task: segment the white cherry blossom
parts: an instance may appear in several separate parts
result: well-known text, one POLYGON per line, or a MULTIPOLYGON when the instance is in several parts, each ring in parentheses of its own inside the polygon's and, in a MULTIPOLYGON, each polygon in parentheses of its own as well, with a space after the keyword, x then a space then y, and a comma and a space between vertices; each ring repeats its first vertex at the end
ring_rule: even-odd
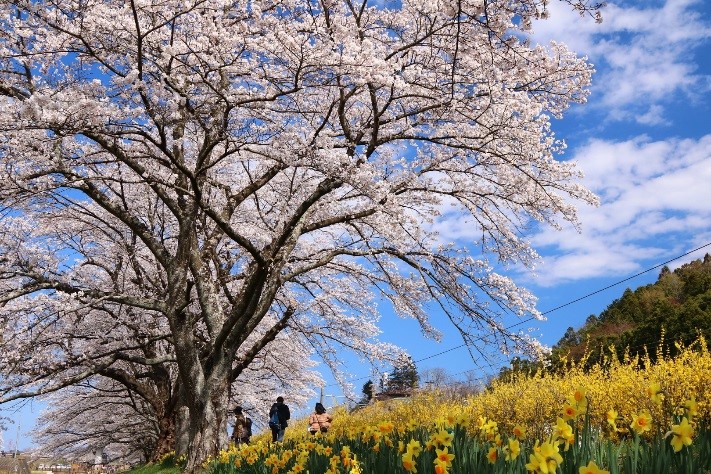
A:
POLYGON ((526 42, 525 31, 546 5, 535 0, 339 1, 294 0, 232 1, 3 0, 0 4, 0 315, 3 333, 0 357, 0 402, 47 393, 81 384, 127 365, 151 370, 168 363, 184 393, 180 403, 188 412, 188 470, 193 470, 224 446, 231 387, 265 354, 274 353, 280 337, 292 335, 338 370, 337 348, 347 347, 374 360, 396 357, 398 349, 376 343, 380 300, 401 316, 417 319, 425 333, 437 338, 437 325, 430 320, 433 304, 455 325, 468 345, 484 340, 512 349, 530 345, 528 338, 501 325, 501 312, 538 317, 533 296, 494 270, 499 262, 532 264, 536 256, 525 237, 533 221, 557 227, 562 220, 577 223, 575 204, 597 202, 581 185, 574 165, 554 158, 565 145, 551 132, 550 117, 560 117, 571 103, 584 103, 593 68, 561 43, 539 47, 526 42), (478 240, 463 244, 442 242, 436 230, 445 210, 468 219, 478 240))

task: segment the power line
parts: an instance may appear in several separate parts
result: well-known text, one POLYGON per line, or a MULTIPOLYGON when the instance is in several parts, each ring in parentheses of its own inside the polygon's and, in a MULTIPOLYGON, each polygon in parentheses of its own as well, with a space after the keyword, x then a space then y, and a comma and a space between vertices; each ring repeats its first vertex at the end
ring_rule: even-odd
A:
POLYGON ((430 355, 422 358, 412 362, 417 363, 445 354, 466 346, 466 344, 461 344, 461 345, 430 355))
POLYGON ((542 313, 545 314, 555 311, 575 303, 606 290, 656 269, 693 253, 706 247, 711 246, 711 242, 710 242, 687 252, 681 255, 654 266, 631 276, 612 284, 583 296, 559 306, 542 313))
MULTIPOLYGON (((581 301, 602 292, 628 281, 687 256, 704 248, 711 246, 711 242, 707 243, 668 260, 648 268, 642 271, 580 297, 541 313, 543 315, 548 314, 581 301)), ((412 362, 417 363, 440 356, 467 346, 468 344, 464 343, 459 345, 419 359, 412 362)), ((512 324, 503 329, 506 331, 526 323, 537 319, 533 317, 529 317, 525 319, 512 324)), ((357 381, 370 378, 370 376, 364 376, 352 380, 357 381)), ((489 334, 473 338, 472 340, 481 340, 489 334)), ((328 387, 339 385, 336 383, 325 386, 328 387)), ((380 375, 383 373, 376 372, 380 375)))
MULTIPOLYGON (((711 245, 710 242, 685 253, 646 269, 631 276, 618 281, 605 287, 592 292, 568 302, 543 312, 541 314, 548 314, 583 300, 614 287, 618 285, 661 267, 711 245)), ((415 363, 423 361, 452 351, 466 346, 466 344, 461 344, 457 346, 415 361, 415 363)), ((535 320, 537 318, 529 317, 503 328, 507 331, 525 323, 535 320)), ((481 339, 486 336, 480 336, 473 339, 481 339)))

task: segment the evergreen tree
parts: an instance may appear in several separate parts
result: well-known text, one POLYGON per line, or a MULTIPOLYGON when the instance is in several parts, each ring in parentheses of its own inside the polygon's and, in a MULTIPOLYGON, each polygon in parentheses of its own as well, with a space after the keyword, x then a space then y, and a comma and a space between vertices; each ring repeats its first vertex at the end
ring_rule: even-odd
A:
POLYGON ((388 391, 393 392, 409 392, 418 387, 419 377, 415 363, 409 355, 405 355, 403 354, 397 358, 393 366, 393 371, 390 375, 388 381, 388 391))
POLYGON ((362 392, 364 395, 364 399, 365 401, 369 401, 373 398, 374 392, 374 385, 372 380, 369 380, 363 385, 362 392))

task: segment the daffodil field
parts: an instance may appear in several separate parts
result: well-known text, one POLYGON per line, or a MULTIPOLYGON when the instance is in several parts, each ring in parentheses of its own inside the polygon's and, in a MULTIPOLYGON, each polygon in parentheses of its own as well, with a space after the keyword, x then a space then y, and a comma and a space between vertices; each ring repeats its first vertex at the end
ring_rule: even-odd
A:
POLYGON ((659 353, 654 364, 647 358, 612 358, 583 371, 583 363, 572 364, 564 374, 540 373, 532 377, 515 376, 508 382, 493 381, 486 390, 463 399, 453 399, 435 391, 422 392, 405 401, 378 402, 349 414, 343 407, 333 411, 334 422, 329 434, 312 437, 307 433, 305 419, 295 422, 287 428, 284 442, 272 444, 268 434, 257 435, 249 445, 233 446, 207 465, 212 474, 362 474, 421 473, 447 474, 496 473, 560 473, 583 474, 618 473, 674 473, 711 474, 711 357, 705 341, 701 339, 672 358, 659 353))

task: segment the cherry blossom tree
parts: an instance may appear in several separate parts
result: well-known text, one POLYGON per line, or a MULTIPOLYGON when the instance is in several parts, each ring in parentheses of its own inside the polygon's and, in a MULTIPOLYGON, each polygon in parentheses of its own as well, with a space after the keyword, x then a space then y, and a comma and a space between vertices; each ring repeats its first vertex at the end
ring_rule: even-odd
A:
MULTIPOLYGON (((59 317, 69 307, 64 299, 48 298, 43 294, 36 298, 14 299, 3 308, 8 314, 4 328, 3 352, 8 369, 7 389, 27 389, 8 398, 51 392, 82 381, 81 387, 51 397, 51 408, 43 419, 37 438, 42 449, 48 452, 82 454, 108 449, 114 457, 134 457, 138 454, 153 460, 176 448, 176 439, 186 439, 178 419, 183 402, 175 365, 176 359, 168 330, 156 314, 119 305, 94 302, 88 306, 78 302, 71 319, 59 317), (110 398, 102 391, 89 391, 86 384, 107 383, 103 378, 113 383, 110 398), (102 403, 112 407, 119 406, 124 410, 109 410, 100 415, 102 403), (126 424, 125 430, 118 429, 117 422, 126 424), (83 379, 98 374, 89 383, 83 379), (137 411, 130 417, 125 410, 137 411)), ((352 347, 359 344, 363 357, 389 359, 395 348, 380 344, 360 343, 376 334, 376 327, 365 318, 328 325, 297 312, 283 333, 264 338, 264 333, 276 324, 275 315, 268 314, 247 339, 247 349, 272 339, 251 358, 249 365, 234 371, 232 394, 233 401, 265 413, 277 393, 289 393, 291 403, 303 404, 323 380, 305 370, 313 364, 308 357, 315 352, 338 373, 337 361, 331 357, 323 340, 328 336, 352 347)), ((95 284, 102 275, 86 272, 90 267, 112 268, 112 277, 103 284, 115 293, 162 296, 160 288, 152 282, 161 280, 151 267, 135 261, 135 235, 128 239, 107 229, 92 238, 93 251, 81 243, 70 245, 73 255, 83 255, 86 259, 73 279, 92 278, 95 284)), ((103 225, 108 216, 85 202, 82 216, 77 216, 69 206, 53 219, 71 224, 69 231, 57 223, 56 232, 88 232, 103 225)), ((8 216, 4 221, 10 228, 19 229, 20 222, 8 216)), ((29 239, 21 238, 17 243, 27 243, 29 239)))
POLYGON ((545 1, 423 0, 384 1, 322 0, 185 1, 3 0, 0 39, 0 312, 4 335, 0 365, 2 402, 67 388, 126 361, 153 368, 171 359, 189 416, 188 471, 224 446, 230 389, 263 350, 286 330, 304 337, 329 364, 337 366, 339 344, 379 359, 393 348, 368 343, 377 332, 377 300, 385 300, 399 316, 416 318, 426 334, 438 334, 428 318, 434 302, 472 348, 485 340, 523 350, 532 342, 502 325, 501 312, 538 317, 533 296, 493 269, 497 262, 532 264, 537 256, 524 237, 533 220, 557 227, 562 220, 577 224, 574 203, 596 201, 579 183, 575 165, 554 158, 563 147, 551 131, 550 116, 559 117, 572 102, 585 102, 592 67, 563 45, 533 46, 524 38, 532 17, 545 15, 545 1), (466 220, 475 238, 465 244, 442 241, 437 225, 445 212, 466 220), (146 353, 149 344, 166 346, 162 352, 146 353))
POLYGON ((38 425, 33 434, 37 452, 75 459, 93 459, 92 453, 105 452, 111 460, 123 460, 130 463, 146 462, 152 459, 159 436, 158 420, 152 407, 141 397, 137 397, 123 385, 106 378, 94 378, 53 393, 45 398, 49 408, 42 412, 38 420, 38 425))
MULTIPOLYGON (((175 439, 180 437, 177 424, 181 398, 174 392, 160 393, 165 389, 163 375, 139 365, 139 371, 133 370, 124 362, 114 366, 110 376, 97 375, 65 389, 56 391, 42 398, 46 405, 33 432, 36 451, 60 457, 91 458, 92 453, 105 452, 111 460, 121 460, 129 463, 154 462, 177 448, 175 439)), ((290 393, 290 402, 301 406, 314 394, 313 387, 320 383, 320 375, 310 370, 314 363, 307 358, 293 357, 294 353, 305 350, 302 338, 279 336, 273 345, 267 346, 233 384, 231 391, 233 402, 244 407, 246 413, 254 419, 256 429, 262 416, 266 420, 267 409, 273 402, 273 393, 290 393)), ((174 370, 168 369, 172 375, 169 386, 176 392, 178 383, 174 370)))

